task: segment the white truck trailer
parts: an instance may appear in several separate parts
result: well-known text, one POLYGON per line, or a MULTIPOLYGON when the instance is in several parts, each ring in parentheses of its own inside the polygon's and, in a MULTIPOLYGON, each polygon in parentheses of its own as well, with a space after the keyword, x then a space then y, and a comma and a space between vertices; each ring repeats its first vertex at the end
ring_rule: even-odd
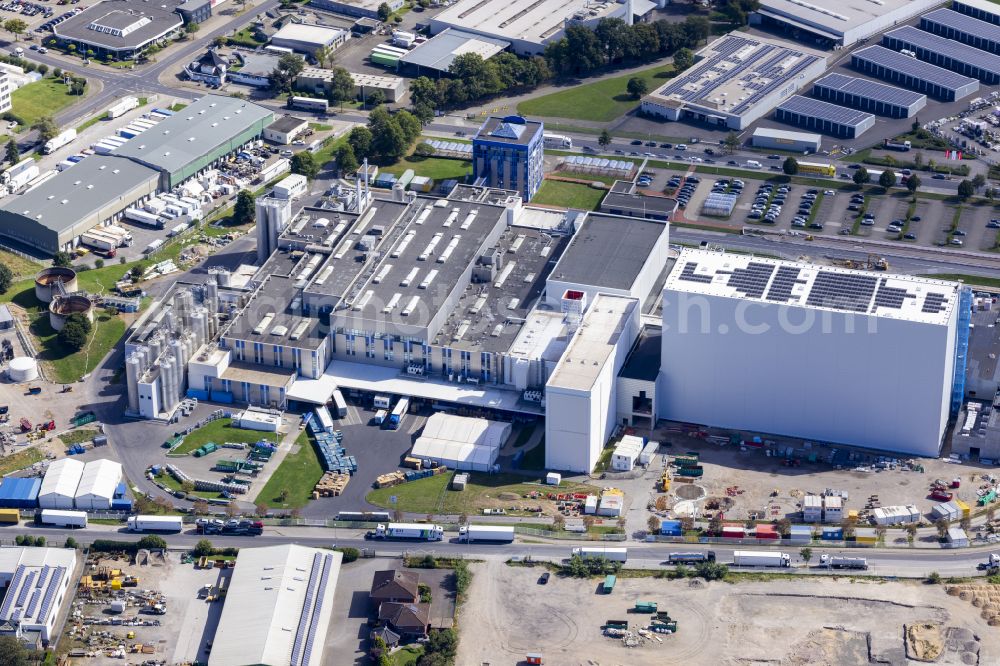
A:
POLYGON ((748 567, 790 567, 790 555, 786 553, 767 551, 735 551, 733 555, 735 566, 748 567))
POLYGON ((74 528, 74 529, 87 527, 88 523, 87 513, 83 511, 79 511, 48 509, 42 509, 40 520, 42 524, 63 527, 74 528))
POLYGON ((851 556, 843 556, 823 554, 820 559, 820 567, 839 569, 859 569, 864 570, 868 568, 867 560, 865 557, 851 556))
POLYGON ((623 563, 627 561, 627 548, 621 547, 577 547, 572 549, 572 555, 584 558, 598 558, 602 557, 610 561, 615 561, 623 563))
POLYGON ((374 531, 369 531, 365 537, 369 539, 402 539, 428 541, 442 541, 444 532, 443 526, 432 524, 406 523, 389 523, 387 524, 378 524, 374 531))
POLYGON ((24 187, 33 180, 38 177, 40 173, 40 169, 34 162, 33 158, 28 158, 32 163, 27 165, 22 162, 10 168, 0 177, 11 193, 16 192, 24 187))
POLYGON ((478 541, 487 542, 508 543, 513 542, 515 537, 514 528, 510 526, 472 525, 459 527, 459 541, 472 542, 478 541))
POLYGON ((108 108, 106 116, 107 119, 115 119, 136 108, 139 106, 139 99, 133 96, 128 96, 121 99, 115 104, 108 108))
POLYGON ((102 232, 98 227, 81 234, 80 239, 81 243, 94 248, 105 251, 115 249, 119 246, 118 238, 110 234, 102 232))
POLYGON ((125 210, 125 218, 132 221, 156 228, 162 228, 164 225, 158 214, 151 213, 141 209, 133 207, 130 207, 125 210))
POLYGON ((135 516, 130 516, 127 520, 127 529, 131 532, 180 532, 183 528, 182 518, 178 516, 168 516, 139 515, 135 516))
POLYGON ((74 128, 70 128, 60 133, 45 143, 43 150, 44 153, 49 154, 75 140, 77 136, 77 130, 74 128))

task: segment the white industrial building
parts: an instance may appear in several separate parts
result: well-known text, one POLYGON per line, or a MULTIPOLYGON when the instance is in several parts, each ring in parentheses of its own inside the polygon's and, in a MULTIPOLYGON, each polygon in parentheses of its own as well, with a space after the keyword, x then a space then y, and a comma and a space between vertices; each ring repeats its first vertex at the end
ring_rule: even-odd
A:
POLYGON ((319 48, 337 49, 346 42, 350 36, 349 32, 343 29, 319 25, 288 22, 271 37, 271 45, 282 48, 286 48, 313 56, 319 48))
POLYGON ((429 417, 420 436, 413 445, 411 455, 416 458, 433 460, 451 469, 490 472, 496 462, 500 450, 511 434, 511 423, 464 417, 438 412, 429 417))
POLYGON ((889 526, 919 522, 921 518, 921 514, 915 505, 899 505, 875 508, 872 512, 872 518, 876 525, 889 526))
POLYGON ((822 141, 822 135, 813 133, 801 132, 765 127, 758 127, 753 132, 751 142, 754 147, 798 152, 806 154, 819 152, 822 141))
POLYGON ((610 466, 612 470, 619 471, 631 471, 635 466, 644 447, 642 438, 632 435, 625 435, 615 447, 612 453, 610 466))
POLYGON ((825 495, 823 498, 823 522, 830 524, 839 524, 843 518, 843 500, 841 496, 837 495, 825 495))
POLYGON ((100 459, 86 463, 82 472, 79 483, 75 493, 74 501, 76 509, 86 511, 110 510, 115 491, 122 478, 122 466, 117 462, 106 459, 100 459))
POLYGON ((751 17, 751 25, 760 24, 782 28, 798 39, 805 41, 826 41, 835 45, 850 46, 867 37, 874 35, 941 5, 940 0, 881 0, 870 2, 843 2, 839 0, 760 0, 759 7, 751 17))
POLYGON ((546 435, 546 468, 589 473, 594 467, 605 444, 616 426, 617 406, 616 378, 639 332, 640 305, 635 299, 599 293, 592 301, 561 358, 549 377, 545 387, 546 405, 545 431, 546 435))
POLYGON ((661 419, 798 437, 934 457, 938 454, 949 413, 956 368, 956 347, 960 284, 953 282, 845 269, 696 249, 684 249, 664 284, 662 368, 657 395, 661 419))
POLYGON ((803 497, 802 504, 803 522, 808 523, 819 523, 822 519, 822 515, 823 505, 821 496, 812 494, 808 494, 803 497))
POLYGON ((75 498, 85 467, 84 463, 73 458, 63 458, 53 462, 48 466, 39 491, 38 499, 40 509, 75 509, 75 498))
POLYGON ((272 666, 319 666, 324 663, 323 657, 342 557, 339 552, 288 544, 239 550, 209 659, 209 666, 230 666, 236 664, 254 664, 272 666))
POLYGON ((947 547, 954 548, 962 548, 969 547, 970 543, 968 533, 960 527, 949 527, 946 537, 947 541, 947 547))
POLYGON ((53 641, 55 637, 56 623, 63 605, 71 596, 69 592, 79 560, 78 549, 69 548, 0 547, 0 586, 6 590, 0 609, 0 633, 13 635, 30 645, 40 647, 53 641))

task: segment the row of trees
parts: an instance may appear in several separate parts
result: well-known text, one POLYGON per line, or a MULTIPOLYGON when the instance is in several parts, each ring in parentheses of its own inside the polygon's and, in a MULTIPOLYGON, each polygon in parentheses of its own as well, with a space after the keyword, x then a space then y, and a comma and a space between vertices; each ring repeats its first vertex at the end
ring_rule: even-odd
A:
POLYGON ((357 169, 360 161, 366 158, 379 163, 392 163, 408 153, 410 148, 422 132, 422 124, 414 114, 404 110, 391 114, 382 106, 378 106, 369 114, 369 121, 366 127, 355 127, 348 136, 347 142, 339 148, 336 154, 338 166, 343 172, 350 172, 357 169))

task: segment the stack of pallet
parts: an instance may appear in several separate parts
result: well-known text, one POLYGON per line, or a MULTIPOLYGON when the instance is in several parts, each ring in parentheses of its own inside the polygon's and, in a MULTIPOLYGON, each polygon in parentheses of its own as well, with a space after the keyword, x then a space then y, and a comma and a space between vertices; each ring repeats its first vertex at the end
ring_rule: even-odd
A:
POLYGON ((341 495, 351 478, 349 474, 345 474, 333 472, 325 472, 314 488, 314 497, 333 497, 341 495))
POLYGON ((378 476, 375 483, 376 488, 380 488, 389 487, 401 484, 405 481, 405 477, 403 473, 396 471, 378 476))

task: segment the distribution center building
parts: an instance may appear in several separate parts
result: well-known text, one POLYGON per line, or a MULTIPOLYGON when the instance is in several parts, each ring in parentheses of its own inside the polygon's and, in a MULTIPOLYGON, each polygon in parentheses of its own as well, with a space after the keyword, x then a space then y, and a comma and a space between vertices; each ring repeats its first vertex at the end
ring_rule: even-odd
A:
POLYGON ((1000 25, 947 9, 938 9, 921 17, 920 28, 926 31, 996 54, 1000 53, 1000 25))
POLYGON ((775 120, 816 131, 839 138, 850 139, 856 138, 875 125, 875 115, 858 110, 836 105, 825 101, 795 95, 778 106, 775 111, 775 120))
POLYGON ((944 68, 979 80, 986 85, 995 85, 1000 83, 1000 55, 990 53, 969 45, 910 26, 904 26, 883 34, 882 43, 885 47, 895 50, 908 50, 914 52, 919 59, 944 68))
POLYGON ((758 8, 751 17, 751 24, 761 24, 779 27, 803 41, 819 38, 835 45, 850 46, 861 40, 904 22, 940 4, 940 0, 878 0, 874 2, 845 3, 839 0, 761 0, 758 8))
POLYGON ((969 330, 959 331, 960 283, 852 270, 703 250, 684 249, 664 285, 662 366, 657 393, 660 418, 936 457, 948 422, 954 385, 964 379, 964 364, 956 363, 956 356, 969 330))
POLYGON ((643 98, 641 104, 642 113, 674 121, 689 120, 741 131, 784 101, 825 70, 827 58, 794 45, 757 37, 742 32, 733 32, 714 41, 698 52, 698 62, 643 98))
POLYGON ((881 116, 887 116, 893 118, 910 118, 925 107, 927 99, 926 95, 878 82, 837 73, 831 73, 814 82, 812 91, 814 96, 820 99, 837 104, 863 110, 881 116))
POLYGON ((820 134, 800 132, 763 127, 758 127, 753 132, 751 141, 753 146, 759 148, 783 150, 804 153, 814 153, 820 150, 822 139, 820 134))
POLYGON ((878 45, 873 45, 857 50, 851 54, 851 61, 854 68, 872 76, 896 83, 945 101, 957 101, 979 90, 979 81, 916 59, 878 45))

